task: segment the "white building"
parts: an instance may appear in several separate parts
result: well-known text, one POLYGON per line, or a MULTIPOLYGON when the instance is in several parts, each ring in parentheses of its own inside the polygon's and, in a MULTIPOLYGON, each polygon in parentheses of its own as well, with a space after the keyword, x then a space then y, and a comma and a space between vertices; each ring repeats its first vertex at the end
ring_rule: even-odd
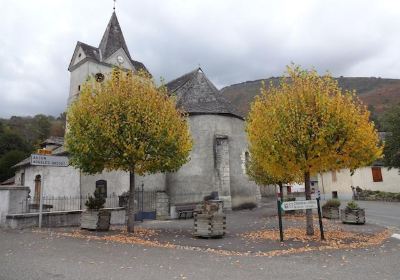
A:
POLYGON ((400 180, 399 169, 394 168, 390 169, 380 166, 370 166, 356 169, 352 175, 349 169, 345 169, 323 173, 318 175, 318 182, 321 193, 323 195, 328 199, 332 197, 332 192, 337 192, 339 199, 351 199, 353 194, 351 186, 355 187, 359 187, 363 189, 384 191, 389 192, 400 192, 400 180))

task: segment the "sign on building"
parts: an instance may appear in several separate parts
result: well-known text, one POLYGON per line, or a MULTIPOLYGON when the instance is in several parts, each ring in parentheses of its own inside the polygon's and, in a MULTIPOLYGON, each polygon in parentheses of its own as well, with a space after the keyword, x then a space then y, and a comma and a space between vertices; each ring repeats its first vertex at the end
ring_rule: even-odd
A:
POLYGON ((31 165, 49 166, 66 167, 70 164, 69 163, 68 157, 62 156, 41 155, 39 154, 32 154, 31 157, 30 161, 31 165))
POLYGON ((296 210, 313 209, 317 209, 318 207, 317 201, 315 200, 305 200, 303 201, 290 201, 282 202, 281 205, 282 210, 286 211, 291 210, 296 210))

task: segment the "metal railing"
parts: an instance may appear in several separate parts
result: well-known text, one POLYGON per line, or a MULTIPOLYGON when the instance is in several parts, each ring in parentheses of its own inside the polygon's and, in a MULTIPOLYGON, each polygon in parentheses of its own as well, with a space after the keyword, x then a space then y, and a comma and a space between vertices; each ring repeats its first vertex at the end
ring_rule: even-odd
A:
MULTIPOLYGON (((43 199, 43 212, 66 211, 72 211, 85 209, 85 203, 88 199, 89 196, 64 196, 60 197, 45 196, 43 199)), ((16 209, 15 208, 12 214, 32 213, 39 212, 40 203, 38 198, 34 197, 29 197, 31 198, 26 198, 21 201, 16 209)), ((118 207, 119 201, 119 197, 116 195, 106 196, 105 208, 113 208, 118 207)))
MULTIPOLYGON (((84 196, 67 196, 57 197, 47 196, 43 197, 43 212, 68 211, 82 210, 86 209, 85 204, 89 197, 89 194, 84 196)), ((137 190, 135 193, 135 211, 155 211, 156 207, 156 191, 145 191, 137 190)), ((11 210, 10 214, 14 214, 35 213, 39 212, 40 202, 38 198, 34 197, 26 198, 21 201, 16 208, 11 210)), ((128 203, 128 195, 119 195, 113 194, 106 197, 104 208, 108 208, 127 207, 128 203)))

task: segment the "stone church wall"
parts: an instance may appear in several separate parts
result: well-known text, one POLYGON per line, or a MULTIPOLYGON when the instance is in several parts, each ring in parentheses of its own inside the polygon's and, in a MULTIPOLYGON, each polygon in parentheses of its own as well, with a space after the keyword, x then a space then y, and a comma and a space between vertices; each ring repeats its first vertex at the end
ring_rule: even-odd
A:
POLYGON ((229 170, 229 181, 223 173, 222 180, 230 184, 230 194, 232 203, 232 207, 237 207, 244 203, 257 203, 257 197, 259 197, 259 187, 249 180, 245 172, 242 155, 247 149, 247 143, 244 128, 244 122, 240 119, 229 116, 215 115, 193 115, 189 117, 189 124, 193 139, 193 149, 190 156, 191 160, 175 173, 169 173, 167 176, 167 188, 170 198, 172 204, 179 203, 201 201, 204 195, 208 195, 213 191, 217 191, 221 194, 227 194, 227 190, 220 187, 220 175, 218 175, 217 162, 215 157, 216 153, 216 139, 223 139, 226 137, 229 148, 229 167, 226 166, 221 169, 223 172, 229 170))

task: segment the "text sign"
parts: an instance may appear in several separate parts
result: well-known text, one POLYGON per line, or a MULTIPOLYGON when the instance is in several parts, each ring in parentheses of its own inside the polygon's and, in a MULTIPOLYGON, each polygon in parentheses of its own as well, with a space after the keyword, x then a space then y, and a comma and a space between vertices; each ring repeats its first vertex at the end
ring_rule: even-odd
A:
POLYGON ((286 211, 291 210, 297 210, 312 209, 316 209, 318 208, 316 200, 307 200, 303 201, 290 201, 282 202, 281 205, 282 210, 286 211))
POLYGON ((50 166, 62 167, 66 167, 70 164, 69 163, 68 157, 62 156, 53 156, 36 154, 32 154, 30 160, 31 165, 50 166))

